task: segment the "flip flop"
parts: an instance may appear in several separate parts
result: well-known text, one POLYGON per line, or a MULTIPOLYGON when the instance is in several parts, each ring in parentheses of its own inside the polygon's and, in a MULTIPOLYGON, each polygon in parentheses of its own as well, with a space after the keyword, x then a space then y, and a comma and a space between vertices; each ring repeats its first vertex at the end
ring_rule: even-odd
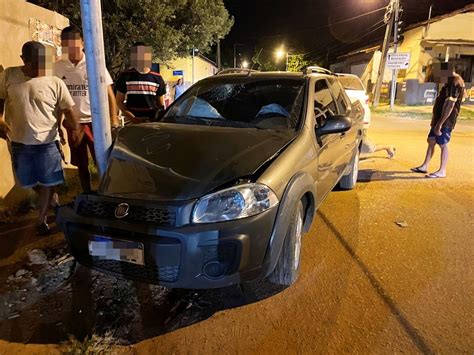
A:
POLYGON ((420 169, 420 167, 417 167, 409 169, 413 172, 418 173, 427 174, 427 171, 420 169))
POLYGON ((440 176, 435 173, 432 173, 428 174, 424 177, 429 178, 444 178, 447 176, 440 176))
POLYGON ((396 152, 396 148, 394 147, 393 147, 391 152, 388 153, 388 159, 393 159, 395 156, 396 152))

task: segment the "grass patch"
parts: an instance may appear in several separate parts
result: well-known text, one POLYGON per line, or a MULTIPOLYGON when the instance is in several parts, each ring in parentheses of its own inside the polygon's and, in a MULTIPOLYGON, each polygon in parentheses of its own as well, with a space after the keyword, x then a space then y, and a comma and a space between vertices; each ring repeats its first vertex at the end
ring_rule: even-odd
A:
POLYGON ((474 120, 474 109, 468 109, 462 106, 461 105, 461 110, 459 115, 459 119, 472 120, 474 120))
MULTIPOLYGON (((393 112, 388 105, 381 105, 376 108, 371 108, 371 113, 378 115, 384 115, 392 117, 400 118, 417 119, 421 119, 430 120, 432 117, 432 106, 412 106, 396 105, 393 112)), ((461 110, 458 119, 461 120, 474 120, 474 109, 468 108, 461 106, 461 110)))
POLYGON ((74 336, 70 336, 68 343, 65 344, 66 351, 63 353, 70 355, 85 355, 114 354, 113 348, 116 343, 115 339, 110 331, 101 336, 94 334, 92 336, 88 336, 82 341, 77 340, 74 336))

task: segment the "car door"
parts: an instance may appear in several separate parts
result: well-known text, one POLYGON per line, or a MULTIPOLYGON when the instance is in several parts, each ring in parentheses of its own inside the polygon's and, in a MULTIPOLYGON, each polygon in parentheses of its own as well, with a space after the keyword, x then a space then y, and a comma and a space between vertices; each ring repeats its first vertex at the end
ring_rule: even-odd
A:
POLYGON ((337 114, 337 105, 331 93, 329 85, 326 79, 322 78, 316 80, 314 86, 314 110, 316 126, 316 132, 318 151, 317 193, 319 202, 334 186, 338 180, 338 173, 335 168, 339 162, 343 149, 341 142, 341 134, 329 134, 319 137, 317 129, 323 126, 333 117, 337 114))
MULTIPOLYGON (((352 158, 355 150, 355 146, 357 142, 357 130, 354 126, 346 132, 340 134, 340 144, 339 149, 340 155, 335 163, 336 176, 341 177, 345 171, 347 166, 352 158)), ((349 99, 345 93, 342 84, 335 78, 329 78, 330 89, 336 103, 338 114, 349 117, 351 116, 351 104, 349 99)))

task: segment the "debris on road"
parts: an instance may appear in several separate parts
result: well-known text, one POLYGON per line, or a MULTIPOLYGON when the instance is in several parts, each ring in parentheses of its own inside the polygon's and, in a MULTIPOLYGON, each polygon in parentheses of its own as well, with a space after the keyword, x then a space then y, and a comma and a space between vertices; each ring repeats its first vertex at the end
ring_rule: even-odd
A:
POLYGON ((406 228, 408 227, 408 223, 406 221, 402 220, 400 221, 395 221, 395 222, 398 226, 402 228, 406 228))
POLYGON ((30 262, 31 265, 41 265, 47 263, 47 258, 45 254, 42 250, 38 249, 34 249, 30 251, 29 250, 28 255, 30 262))
POLYGON ((8 320, 14 319, 19 317, 20 315, 17 313, 13 313, 15 314, 12 314, 8 316, 8 320))
POLYGON ((15 274, 15 278, 19 278, 27 274, 28 272, 28 271, 24 269, 22 269, 18 270, 15 274))
POLYGON ((5 224, 9 222, 10 220, 11 212, 9 208, 5 206, 0 206, 0 224, 5 224))

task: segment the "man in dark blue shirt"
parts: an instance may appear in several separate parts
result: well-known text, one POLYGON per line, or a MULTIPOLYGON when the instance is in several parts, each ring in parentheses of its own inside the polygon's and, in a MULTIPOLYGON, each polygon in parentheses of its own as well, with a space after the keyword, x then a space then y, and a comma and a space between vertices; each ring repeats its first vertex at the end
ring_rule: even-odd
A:
POLYGON ((166 85, 160 74, 151 71, 152 57, 152 48, 141 43, 138 43, 131 48, 130 67, 129 69, 121 73, 116 83, 117 95, 116 93, 117 103, 125 117, 134 123, 140 123, 154 121, 159 113, 164 107, 164 98, 163 96, 166 92, 166 85))
POLYGON ((448 80, 441 90, 434 104, 430 131, 428 135, 428 147, 423 165, 410 169, 414 172, 427 174, 426 176, 428 178, 442 178, 446 177, 446 171, 449 155, 448 148, 448 144, 451 138, 451 133, 455 126, 460 110, 462 101, 464 96, 465 88, 464 79, 453 70, 452 76, 448 80), (433 155, 436 144, 440 145, 441 151, 441 161, 440 168, 435 172, 428 174, 428 166, 433 155))

